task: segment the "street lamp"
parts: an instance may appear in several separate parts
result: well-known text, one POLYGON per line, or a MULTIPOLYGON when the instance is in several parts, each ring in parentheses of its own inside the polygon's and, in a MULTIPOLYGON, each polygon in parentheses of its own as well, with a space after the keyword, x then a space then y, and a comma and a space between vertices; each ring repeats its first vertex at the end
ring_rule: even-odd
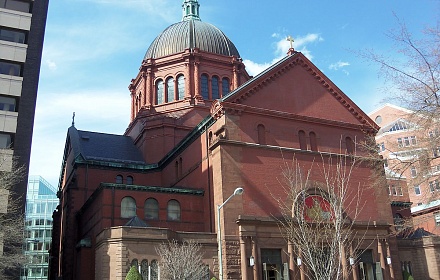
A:
POLYGON ((244 188, 239 187, 237 188, 236 188, 233 194, 228 198, 220 205, 217 206, 217 229, 218 245, 218 249, 219 269, 219 280, 223 280, 223 272, 222 253, 222 245, 221 230, 220 215, 220 211, 221 209, 233 196, 240 195, 244 192, 244 188))

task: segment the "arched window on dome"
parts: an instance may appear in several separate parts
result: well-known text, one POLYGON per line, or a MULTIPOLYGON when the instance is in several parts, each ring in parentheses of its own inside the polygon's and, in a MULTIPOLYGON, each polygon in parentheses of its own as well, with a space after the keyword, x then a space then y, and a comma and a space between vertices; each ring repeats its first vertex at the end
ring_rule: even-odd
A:
POLYGON ((202 74, 201 77, 201 94, 204 100, 205 99, 209 99, 208 79, 208 75, 204 74, 202 74))
POLYGON ((164 102, 164 83, 161 79, 156 82, 156 105, 161 104, 164 102))
POLYGON ((223 97, 229 93, 230 91, 230 83, 228 78, 223 78, 222 81, 222 97, 223 97))
POLYGON ((174 96, 174 79, 171 77, 166 80, 167 90, 167 102, 171 102, 174 101, 175 97, 174 96))
POLYGON ((183 75, 179 75, 177 78, 177 88, 178 92, 177 96, 178 100, 183 100, 185 97, 185 79, 183 75))
POLYGON ((219 78, 217 76, 213 76, 211 80, 212 98, 213 100, 216 99, 220 98, 219 85, 219 78))

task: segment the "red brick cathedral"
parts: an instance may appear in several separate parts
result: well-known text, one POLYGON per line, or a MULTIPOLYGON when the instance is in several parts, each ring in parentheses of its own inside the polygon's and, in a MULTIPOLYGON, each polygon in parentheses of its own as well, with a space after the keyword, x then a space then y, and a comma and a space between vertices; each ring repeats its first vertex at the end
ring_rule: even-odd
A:
MULTIPOLYGON (((54 215, 54 224, 50 279, 83 280, 124 279, 131 265, 136 265, 145 279, 160 279, 159 258, 154 247, 168 240, 194 240, 203 246, 206 278, 219 277, 219 267, 217 234, 219 224, 222 234, 222 252, 223 279, 261 280, 266 279, 306 279, 297 261, 299 254, 283 237, 276 218, 281 216, 279 205, 275 198, 287 196, 280 180, 283 166, 294 158, 306 169, 333 156, 352 154, 358 143, 375 134, 379 127, 310 61, 301 53, 291 48, 285 57, 255 77, 249 76, 236 47, 221 30, 200 20, 198 0, 184 0, 182 20, 166 28, 152 43, 147 50, 138 74, 130 83, 131 105, 131 120, 123 136, 79 130, 73 125, 68 129, 59 188, 60 205, 54 215), (243 194, 235 196, 220 209, 221 219, 217 217, 217 207, 230 197, 238 186, 244 189, 243 194)), ((394 239, 389 237, 392 221, 391 207, 386 196, 375 188, 363 193, 360 199, 366 206, 356 220, 357 225, 366 229, 361 246, 364 251, 347 277, 351 279, 401 279, 400 264, 394 239)), ((352 172, 350 184, 367 188, 371 185, 371 168, 361 164, 352 172)), ((324 180, 319 172, 311 172, 310 179, 319 182, 324 180)), ((363 156, 359 148, 356 156, 363 156)))

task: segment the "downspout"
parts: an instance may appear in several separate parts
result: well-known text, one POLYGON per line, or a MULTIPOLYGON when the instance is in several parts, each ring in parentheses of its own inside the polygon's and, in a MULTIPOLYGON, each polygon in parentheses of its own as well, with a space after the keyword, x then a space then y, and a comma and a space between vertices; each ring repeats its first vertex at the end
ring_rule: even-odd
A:
POLYGON ((112 190, 112 200, 111 221, 111 227, 115 226, 114 225, 114 216, 115 200, 115 188, 113 185, 112 190))
MULTIPOLYGON (((213 197, 211 197, 212 193, 211 190, 211 186, 210 181, 211 183, 210 168, 210 163, 209 144, 208 129, 206 129, 205 132, 206 145, 207 159, 207 167, 208 165, 207 176, 208 181, 207 184, 208 188, 209 208, 209 213, 210 217, 213 217, 213 213, 212 211, 213 207, 212 203, 213 201, 213 197)), ((215 219, 212 219, 210 223, 210 232, 212 232, 214 231, 214 227, 213 223, 215 219)))

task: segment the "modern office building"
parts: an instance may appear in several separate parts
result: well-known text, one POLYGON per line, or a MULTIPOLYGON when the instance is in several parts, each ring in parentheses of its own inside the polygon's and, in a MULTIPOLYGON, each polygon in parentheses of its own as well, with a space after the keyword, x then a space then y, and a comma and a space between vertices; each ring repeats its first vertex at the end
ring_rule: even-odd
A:
MULTIPOLYGON (((34 118, 44 35, 48 6, 48 0, 0 0, 0 158, 0 170, 11 171, 13 159, 20 166, 24 166, 24 179, 15 185, 12 192, 5 190, 0 190, 0 204, 7 205, 10 194, 16 196, 13 201, 19 201, 20 212, 24 213, 24 204, 26 192, 34 118)), ((0 240, 0 250, 4 247, 6 241, 0 240)), ((8 208, 3 207, 1 211, 8 208)))
POLYGON ((26 262, 22 271, 20 279, 48 279, 49 251, 52 238, 52 214, 59 202, 56 193, 56 188, 51 185, 40 176, 29 176, 26 200, 25 237, 25 248, 26 262))
MULTIPOLYGON (((0 0, 0 144, 3 154, 7 154, 9 165, 2 165, 3 170, 9 168, 11 160, 14 156, 20 165, 24 165, 27 172, 29 163, 35 109, 45 27, 48 7, 48 0, 31 1, 27 0, 0 0)), ((26 191, 27 179, 14 188, 16 193, 24 201, 26 191)))

